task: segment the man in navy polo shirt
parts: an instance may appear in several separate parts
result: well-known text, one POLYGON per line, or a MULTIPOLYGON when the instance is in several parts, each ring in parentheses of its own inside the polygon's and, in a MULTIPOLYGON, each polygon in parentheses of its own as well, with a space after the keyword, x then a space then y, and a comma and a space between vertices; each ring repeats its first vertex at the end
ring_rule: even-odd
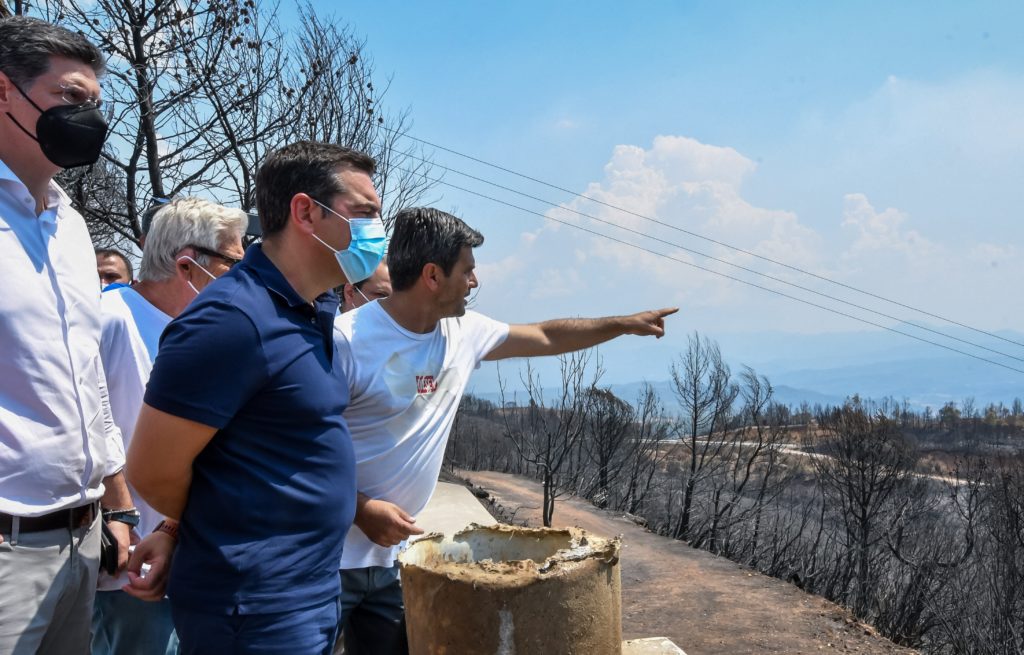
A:
MULTIPOLYGON (((270 154, 257 173, 257 205, 264 237, 232 271, 209 285, 164 332, 128 455, 129 480, 150 505, 169 518, 180 518, 180 540, 169 572, 168 594, 183 653, 330 653, 337 623, 339 586, 336 568, 355 509, 354 461, 350 437, 341 415, 348 402, 348 387, 333 346, 332 327, 339 300, 330 289, 369 277, 379 262, 385 246, 379 199, 371 181, 375 161, 361 153, 335 145, 299 142, 270 154)), ((141 559, 166 562, 167 553, 146 553, 141 559)))

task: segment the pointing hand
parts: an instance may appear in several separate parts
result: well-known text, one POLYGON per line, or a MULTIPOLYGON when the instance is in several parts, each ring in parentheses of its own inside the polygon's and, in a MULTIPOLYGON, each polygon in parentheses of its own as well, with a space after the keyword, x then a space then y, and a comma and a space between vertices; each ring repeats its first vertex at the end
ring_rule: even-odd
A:
POLYGON ((665 334, 664 318, 678 312, 678 308, 665 308, 663 309, 647 311, 624 317, 627 322, 626 333, 643 336, 654 336, 659 339, 665 334))

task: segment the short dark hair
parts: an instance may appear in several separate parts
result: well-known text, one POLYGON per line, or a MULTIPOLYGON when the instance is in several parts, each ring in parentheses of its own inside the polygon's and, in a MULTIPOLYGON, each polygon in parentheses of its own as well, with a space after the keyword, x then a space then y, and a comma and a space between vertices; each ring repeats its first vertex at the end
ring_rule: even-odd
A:
POLYGON ((99 248, 95 250, 95 255, 98 257, 115 257, 119 258, 124 262, 128 275, 129 279, 134 279, 134 270, 132 264, 125 254, 114 248, 99 248))
POLYGON ((256 205, 264 238, 270 237, 284 229, 289 217, 291 200, 297 193, 306 193, 320 202, 329 204, 336 195, 346 192, 337 177, 338 170, 353 169, 373 175, 376 168, 376 161, 365 153, 339 145, 307 141, 300 141, 281 148, 267 156, 260 167, 256 179, 256 205))
POLYGON ((157 213, 163 208, 167 206, 170 202, 170 198, 154 197, 150 200, 150 205, 140 214, 140 225, 141 233, 143 237, 147 236, 153 221, 157 213))
POLYGON ((49 69, 51 65, 50 57, 57 56, 72 59, 90 65, 98 78, 105 72, 105 59, 100 50, 81 34, 39 19, 22 16, 16 16, 0 20, 0 69, 17 85, 24 88, 49 69))
POLYGON ((388 262, 393 292, 403 291, 412 287, 422 272, 424 266, 430 262, 437 265, 449 276, 464 247, 476 248, 484 242, 482 234, 466 225, 462 220, 452 215, 434 208, 409 208, 401 211, 395 216, 394 229, 388 249, 388 262))

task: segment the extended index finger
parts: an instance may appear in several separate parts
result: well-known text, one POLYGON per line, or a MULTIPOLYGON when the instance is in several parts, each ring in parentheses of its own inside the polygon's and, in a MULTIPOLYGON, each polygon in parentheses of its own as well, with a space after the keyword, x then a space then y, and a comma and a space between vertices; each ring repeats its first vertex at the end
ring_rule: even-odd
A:
POLYGON ((679 311, 678 306, 673 308, 664 308, 659 310, 655 310, 655 312, 659 317, 663 318, 671 315, 679 311))

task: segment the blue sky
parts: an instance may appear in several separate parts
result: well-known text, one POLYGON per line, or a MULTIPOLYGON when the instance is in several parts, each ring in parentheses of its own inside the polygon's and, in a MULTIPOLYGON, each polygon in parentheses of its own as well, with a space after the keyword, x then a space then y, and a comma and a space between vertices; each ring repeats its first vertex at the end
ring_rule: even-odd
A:
MULTIPOLYGON (((320 13, 332 13, 366 38, 379 76, 392 78, 386 105, 410 110, 416 136, 724 242, 989 330, 1018 329, 1024 316, 1017 289, 1023 274, 1024 140, 1024 4, 983 2, 637 2, 404 3, 384 1, 368 3, 314 3, 320 13)), ((858 323, 719 279, 660 257, 650 256, 445 187, 437 188, 436 205, 456 212, 489 238, 477 254, 483 284, 477 308, 497 318, 518 323, 562 315, 603 315, 677 303, 683 309, 658 347, 670 359, 692 329, 736 343, 766 332, 804 334, 871 329, 858 323)), ((439 151, 435 161, 645 232, 655 231, 649 222, 502 174, 439 151)), ((831 294, 836 288, 660 227, 657 235, 831 294)), ((618 365, 607 374, 614 382, 667 375, 628 364, 636 343, 605 349, 618 365)), ((450 174, 445 179, 582 225, 590 222, 450 174)), ((903 319, 913 315, 856 295, 845 296, 903 319)), ((662 244, 650 248, 703 265, 702 259, 662 244)))

